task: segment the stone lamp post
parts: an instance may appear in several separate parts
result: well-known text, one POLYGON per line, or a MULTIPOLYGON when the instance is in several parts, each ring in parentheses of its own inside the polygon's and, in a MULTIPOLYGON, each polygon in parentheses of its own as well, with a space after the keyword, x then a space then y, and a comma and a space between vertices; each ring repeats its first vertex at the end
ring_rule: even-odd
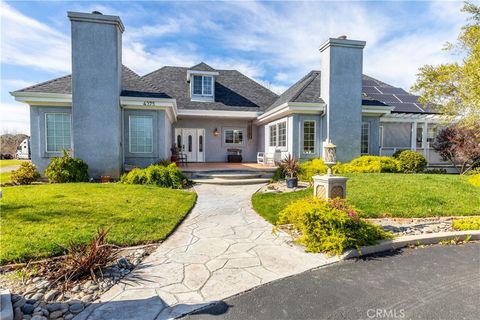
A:
POLYGON ((319 175, 313 176, 314 186, 314 196, 324 200, 335 198, 342 198, 342 199, 346 197, 346 182, 348 178, 339 176, 335 176, 333 173, 332 166, 336 164, 336 146, 329 141, 324 147, 324 162, 328 167, 326 175, 319 175))

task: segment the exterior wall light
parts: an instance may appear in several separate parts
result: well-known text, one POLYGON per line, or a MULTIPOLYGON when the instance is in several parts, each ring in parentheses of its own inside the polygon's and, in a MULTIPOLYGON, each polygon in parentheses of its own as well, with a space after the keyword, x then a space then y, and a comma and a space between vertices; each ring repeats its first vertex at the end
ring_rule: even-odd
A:
POLYGON ((218 137, 220 133, 216 127, 213 132, 213 134, 216 138, 217 135, 218 137))

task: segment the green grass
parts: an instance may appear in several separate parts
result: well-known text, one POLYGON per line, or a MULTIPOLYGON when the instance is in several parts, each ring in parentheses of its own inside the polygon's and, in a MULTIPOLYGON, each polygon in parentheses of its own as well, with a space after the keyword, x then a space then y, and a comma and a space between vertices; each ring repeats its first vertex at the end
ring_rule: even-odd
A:
POLYGON ((196 201, 196 194, 184 191, 160 188, 155 186, 112 184, 72 183, 70 184, 59 184, 7 187, 3 188, 3 198, 0 202, 1 242, 0 263, 14 262, 55 256, 63 253, 62 245, 67 245, 71 240, 77 243, 87 243, 96 232, 99 227, 110 228, 109 242, 123 246, 140 244, 164 239, 184 217, 196 201))
POLYGON ((26 161, 24 160, 20 160, 12 159, 10 160, 0 160, 0 168, 1 168, 14 165, 18 165, 26 161))
POLYGON ((0 184, 2 184, 10 182, 11 180, 10 181, 11 172, 3 172, 5 173, 0 173, 0 184))
MULTIPOLYGON (((346 174, 349 178, 347 186, 347 199, 362 212, 362 217, 379 217, 383 216, 402 217, 424 217, 457 215, 461 216, 474 215, 480 215, 480 189, 468 183, 467 177, 457 175, 423 174, 398 174, 380 173, 378 174, 346 174)), ((255 194, 252 199, 253 207, 259 214, 272 223, 276 223, 279 212, 294 200, 313 195, 313 190, 310 188, 299 192, 278 194, 271 193, 255 194)))

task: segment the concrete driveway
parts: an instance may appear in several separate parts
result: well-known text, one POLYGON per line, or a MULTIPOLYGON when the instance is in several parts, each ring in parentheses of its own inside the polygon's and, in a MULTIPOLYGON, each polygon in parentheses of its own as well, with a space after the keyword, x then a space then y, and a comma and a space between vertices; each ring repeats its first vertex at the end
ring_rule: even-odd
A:
POLYGON ((163 319, 172 318, 260 285, 336 261, 336 257, 330 258, 321 254, 306 254, 303 248, 292 244, 292 238, 283 232, 272 234, 272 226, 251 209, 251 196, 261 185, 228 186, 210 185, 199 185, 195 187, 198 194, 198 200, 193 210, 175 232, 122 283, 114 287, 77 317, 77 319, 163 319))
POLYGON ((225 319, 237 320, 256 319, 296 319, 423 319, 432 320, 479 319, 480 309, 480 243, 472 243, 459 246, 436 246, 391 252, 355 260, 349 260, 323 268, 273 282, 249 292, 226 300, 197 314, 185 318, 190 320, 225 319))

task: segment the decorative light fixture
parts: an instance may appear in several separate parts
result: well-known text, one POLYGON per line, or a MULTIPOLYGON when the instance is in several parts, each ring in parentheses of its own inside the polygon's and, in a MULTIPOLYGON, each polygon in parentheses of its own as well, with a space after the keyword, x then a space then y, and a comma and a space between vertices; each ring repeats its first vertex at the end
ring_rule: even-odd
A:
POLYGON ((214 137, 215 136, 219 136, 220 133, 216 127, 213 132, 214 137))
POLYGON ((324 161, 328 168, 327 173, 329 175, 333 175, 332 166, 336 164, 336 146, 329 141, 325 146, 324 148, 325 152, 324 161))

